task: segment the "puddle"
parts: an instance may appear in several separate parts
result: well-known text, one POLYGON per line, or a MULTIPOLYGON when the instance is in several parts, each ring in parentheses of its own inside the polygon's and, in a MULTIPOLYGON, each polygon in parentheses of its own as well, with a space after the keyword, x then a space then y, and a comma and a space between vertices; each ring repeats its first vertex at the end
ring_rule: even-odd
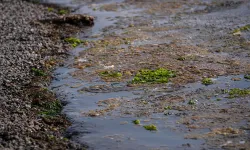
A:
MULTIPOLYGON (((65 63, 65 67, 60 67, 55 70, 55 79, 51 85, 51 89, 56 92, 59 98, 65 105, 63 111, 69 118, 73 125, 68 130, 68 136, 79 143, 86 144, 92 149, 100 150, 113 149, 129 149, 133 150, 144 149, 201 149, 205 147, 207 141, 202 138, 185 138, 190 134, 205 134, 210 132, 211 126, 208 125, 196 130, 191 129, 182 121, 191 116, 198 115, 194 106, 189 106, 188 101, 191 99, 197 99, 197 110, 201 110, 206 107, 213 109, 212 105, 216 105, 215 109, 228 109, 232 107, 228 102, 227 93, 222 94, 218 92, 224 89, 229 90, 235 88, 250 88, 250 81, 245 79, 243 75, 227 76, 221 76, 212 79, 214 84, 206 86, 198 82, 188 84, 175 88, 171 83, 163 85, 151 87, 128 87, 126 81, 118 82, 105 82, 101 80, 93 74, 93 79, 89 80, 84 77, 80 79, 70 76, 75 72, 80 70, 72 67, 75 60, 75 55, 80 57, 76 60, 81 63, 89 62, 87 56, 83 58, 81 53, 88 50, 91 47, 78 47, 72 50, 72 56, 65 63), (149 131, 145 130, 143 125, 155 124, 157 127, 157 131, 149 131), (135 125, 132 121, 136 119, 140 119, 140 125, 135 125), (166 108, 169 104, 173 105, 173 109, 166 108), (234 82, 232 78, 242 79, 234 82)), ((131 22, 135 25, 135 29, 140 28, 139 21, 134 20, 134 18, 147 20, 155 14, 142 16, 146 8, 132 6, 127 9, 119 9, 116 11, 106 11, 98 9, 105 4, 122 3, 125 1, 119 0, 113 0, 86 1, 82 2, 66 0, 65 1, 53 0, 52 2, 67 5, 76 8, 74 13, 88 14, 96 17, 95 25, 91 28, 87 28, 84 32, 79 34, 78 37, 84 40, 94 41, 100 40, 110 34, 116 34, 120 35, 128 26, 131 22), (126 24, 123 26, 118 24, 126 24)), ((191 29, 183 27, 186 23, 190 26, 204 26, 208 23, 212 25, 212 21, 206 22, 203 20, 208 20, 209 15, 200 16, 196 20, 194 16, 183 15, 179 18, 158 16, 158 19, 153 19, 148 22, 153 22, 151 26, 143 25, 144 29, 156 27, 158 31, 150 30, 138 33, 143 34, 147 34, 150 38, 135 39, 130 45, 126 44, 120 44, 118 48, 129 50, 133 46, 138 47, 142 46, 147 47, 156 47, 162 44, 170 45, 174 41, 179 41, 173 38, 182 31, 186 31, 177 37, 184 40, 184 45, 189 42, 194 45, 205 41, 201 38, 199 32, 189 33, 197 29, 191 29), (179 25, 176 29, 167 29, 167 24, 172 26, 179 25), (177 29, 182 26, 184 29, 177 29), (180 18, 185 20, 179 21, 180 18)), ((186 4, 184 9, 191 14, 197 11, 203 11, 206 7, 202 5, 190 9, 186 4)), ((83 71, 92 77, 91 71, 95 71, 97 67, 83 69, 83 71)), ((119 65, 102 64, 105 70, 115 68, 119 65)), ((246 13, 245 7, 243 6, 242 11, 235 10, 235 12, 246 13)), ((225 57, 229 57, 228 53, 222 51, 221 55, 225 57)), ((108 61, 114 63, 120 61, 119 57, 118 61, 112 60, 108 61)), ((146 50, 142 52, 142 56, 146 56, 146 50)), ((189 65, 196 63, 197 61, 193 60, 189 65)), ((165 51, 164 53, 173 53, 173 51, 165 51)), ((205 3, 210 3, 210 0, 206 0, 205 3)), ((107 57, 114 54, 108 53, 107 57)), ((163 58, 160 62, 166 62, 163 58)), ((248 122, 243 120, 241 124, 248 122)), ((146 57, 146 61, 150 61, 146 57)))
MULTIPOLYGON (((89 146, 95 149, 117 149, 115 148, 124 149, 132 149, 134 150, 139 149, 166 148, 176 148, 173 144, 182 146, 183 142, 181 139, 183 139, 182 134, 168 129, 164 126, 168 125, 167 121, 162 120, 152 121, 153 122, 161 124, 159 131, 154 132, 146 131, 143 127, 135 125, 131 122, 127 122, 131 119, 129 118, 117 118, 113 119, 105 118, 107 119, 94 118, 84 119, 85 124, 92 124, 87 130, 91 132, 89 135, 80 137, 80 138, 76 140, 88 142, 89 146), (129 123, 121 124, 125 122, 129 123)), ((184 141, 191 144, 197 148, 195 143, 201 144, 196 141, 192 140, 186 140, 184 141)), ((81 130, 85 127, 76 129, 77 130, 81 130)))

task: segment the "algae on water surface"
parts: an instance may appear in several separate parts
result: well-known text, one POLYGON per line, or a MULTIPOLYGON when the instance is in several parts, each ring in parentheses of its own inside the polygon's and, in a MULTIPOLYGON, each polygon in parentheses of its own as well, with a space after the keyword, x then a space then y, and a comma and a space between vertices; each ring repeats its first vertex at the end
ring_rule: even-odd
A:
POLYGON ((168 83, 170 77, 171 78, 172 78, 176 76, 177 75, 173 72, 175 71, 171 71, 163 68, 161 68, 154 70, 144 69, 140 70, 135 76, 131 82, 133 84, 142 84, 149 83, 153 84, 162 83, 168 83))

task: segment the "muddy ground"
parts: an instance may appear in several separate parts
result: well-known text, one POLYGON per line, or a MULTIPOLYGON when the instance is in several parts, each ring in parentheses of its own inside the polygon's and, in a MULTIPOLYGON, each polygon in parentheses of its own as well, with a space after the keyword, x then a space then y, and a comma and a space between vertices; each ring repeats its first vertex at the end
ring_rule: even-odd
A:
MULTIPOLYGON (((247 5, 244 9, 241 4, 245 1, 229 2, 217 2, 207 3, 198 1, 192 3, 184 1, 172 2, 157 2, 155 5, 150 2, 129 2, 118 3, 101 6, 101 9, 112 11, 112 7, 123 9, 130 6, 142 8, 142 13, 132 17, 119 17, 116 25, 106 28, 106 35, 100 40, 89 42, 90 48, 80 53, 79 57, 89 60, 83 63, 77 62, 73 65, 85 67, 98 74, 98 69, 101 70, 107 66, 111 66, 112 70, 119 71, 125 73, 131 72, 132 77, 138 70, 148 68, 148 69, 165 68, 176 71, 179 75, 171 80, 175 85, 199 81, 203 77, 214 77, 220 75, 247 73, 250 68, 248 59, 249 53, 249 40, 248 33, 241 33, 247 35, 237 36, 233 36, 233 31, 238 28, 247 24, 249 19, 247 5), (243 8, 233 9, 236 7, 241 7, 243 8)), ((83 78, 86 71, 80 70, 73 75, 78 78, 83 78)))
POLYGON ((81 83, 89 83, 90 85, 83 88, 81 84, 75 85, 71 88, 79 88, 78 94, 90 94, 129 91, 140 97, 128 99, 116 97, 101 100, 96 103, 96 109, 88 110, 82 110, 81 116, 103 118, 110 116, 128 117, 137 118, 144 122, 149 122, 157 118, 161 120, 168 119, 165 128, 180 132, 184 135, 184 139, 201 140, 206 141, 197 147, 193 147, 190 143, 183 143, 180 149, 249 149, 250 145, 249 138, 250 121, 249 92, 250 82, 246 75, 250 73, 250 26, 250 2, 246 0, 219 1, 209 0, 198 0, 188 1, 184 0, 174 1, 165 1, 127 0, 115 2, 91 1, 85 3, 92 12, 120 14, 112 18, 114 22, 111 26, 106 26, 101 33, 88 35, 83 45, 84 50, 79 52, 67 66, 75 69, 68 74, 81 83), (169 79, 169 83, 155 84, 135 84, 131 82, 138 72, 143 69, 156 70, 162 68, 175 72, 176 76, 169 79), (201 82, 205 78, 212 78, 213 84, 204 86, 201 82), (240 88, 241 93, 232 93, 235 88, 240 88), (135 11, 135 13, 123 15, 119 12, 128 12, 135 11), (144 92, 136 94, 136 90, 144 92))

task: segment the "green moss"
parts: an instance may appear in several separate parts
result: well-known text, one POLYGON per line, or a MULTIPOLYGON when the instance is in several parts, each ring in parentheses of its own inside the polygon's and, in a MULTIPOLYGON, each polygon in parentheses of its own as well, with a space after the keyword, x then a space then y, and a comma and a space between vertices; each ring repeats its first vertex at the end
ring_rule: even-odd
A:
POLYGON ((197 104, 197 100, 193 99, 189 100, 188 104, 190 105, 194 105, 197 104))
POLYGON ((42 105, 43 109, 42 113, 41 111, 40 114, 42 115, 49 116, 53 116, 57 115, 61 112, 62 106, 59 100, 55 100, 57 101, 49 102, 48 102, 42 105))
POLYGON ((104 78, 121 78, 122 77, 122 73, 115 71, 104 71, 99 74, 99 75, 104 78))
POLYGON ((152 125, 147 125, 143 126, 146 130, 153 131, 157 131, 157 129, 156 125, 150 124, 152 125))
POLYGON ((48 10, 50 12, 54 11, 54 9, 50 7, 46 10, 48 10))
POLYGON ((41 70, 34 68, 32 68, 31 71, 34 72, 35 76, 47 76, 47 74, 41 70))
POLYGON ((243 97, 249 95, 250 95, 250 90, 249 89, 245 89, 233 88, 235 89, 231 89, 229 92, 229 98, 243 97))
POLYGON ((206 78, 202 79, 202 84, 206 85, 210 85, 213 84, 213 81, 209 78, 206 78))
POLYGON ((60 10, 59 9, 58 14, 62 15, 70 13, 68 11, 68 10, 61 9, 63 10, 60 10))
POLYGON ((245 77, 243 78, 250 80, 250 75, 249 74, 247 74, 243 76, 245 77))
POLYGON ((250 31, 250 25, 246 25, 244 26, 234 30, 233 33, 236 33, 242 31, 250 31))
POLYGON ((72 47, 76 47, 82 43, 82 41, 81 40, 76 38, 70 37, 71 38, 67 38, 64 40, 72 45, 72 47))
POLYGON ((140 123, 140 120, 136 119, 138 120, 134 120, 133 123, 137 125, 141 124, 140 123))
POLYGON ((160 83, 167 83, 169 80, 169 78, 172 78, 176 76, 174 72, 172 71, 167 70, 163 68, 160 68, 156 70, 152 70, 144 69, 139 71, 136 75, 131 82, 133 84, 138 84, 153 83, 151 84, 160 83))

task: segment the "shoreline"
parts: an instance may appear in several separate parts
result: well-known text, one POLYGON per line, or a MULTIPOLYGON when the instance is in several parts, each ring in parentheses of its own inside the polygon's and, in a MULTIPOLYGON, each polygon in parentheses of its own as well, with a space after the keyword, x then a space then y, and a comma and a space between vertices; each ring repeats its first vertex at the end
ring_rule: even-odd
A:
POLYGON ((246 150, 249 146, 249 115, 250 109, 249 104, 249 55, 249 2, 236 0, 229 2, 222 1, 207 3, 200 1, 190 3, 185 1, 167 2, 126 1, 111 3, 101 2, 97 4, 93 2, 86 3, 82 1, 73 6, 81 6, 76 10, 50 5, 42 6, 25 2, 34 0, 5 0, 0 3, 2 13, 0 17, 1 38, 0 57, 1 64, 0 81, 0 122, 0 149, 84 149, 86 144, 90 149, 160 149, 166 146, 171 149, 200 149, 204 148, 231 149, 238 148, 246 150), (73 16, 78 12, 84 19, 79 23, 93 25, 93 18, 84 16, 85 12, 95 16, 97 25, 89 30, 81 30, 75 21, 64 16, 73 16), (70 21, 73 25, 65 25, 65 20, 70 21), (85 47, 77 47, 80 43, 85 47), (76 35, 81 39, 72 38, 76 35), (61 115, 62 108, 65 115, 61 115), (161 16, 172 16, 166 18, 161 16))
POLYGON ((74 143, 65 137, 65 130, 70 124, 65 115, 61 115, 62 104, 56 97, 54 93, 47 88, 51 80, 53 79, 52 72, 55 66, 59 65, 67 56, 67 52, 71 46, 63 40, 68 35, 74 35, 80 28, 74 28, 64 31, 65 27, 59 28, 51 24, 44 24, 38 21, 53 18, 60 17, 60 11, 65 9, 57 6, 49 5, 34 3, 27 1, 21 1, 15 0, 13 1, 7 0, 0 2, 1 12, 0 16, 1 20, 2 31, 0 40, 3 44, 0 49, 1 55, 1 62, 0 66, 1 70, 0 79, 0 105, 1 109, 0 114, 0 149, 83 149, 85 146, 74 143))

